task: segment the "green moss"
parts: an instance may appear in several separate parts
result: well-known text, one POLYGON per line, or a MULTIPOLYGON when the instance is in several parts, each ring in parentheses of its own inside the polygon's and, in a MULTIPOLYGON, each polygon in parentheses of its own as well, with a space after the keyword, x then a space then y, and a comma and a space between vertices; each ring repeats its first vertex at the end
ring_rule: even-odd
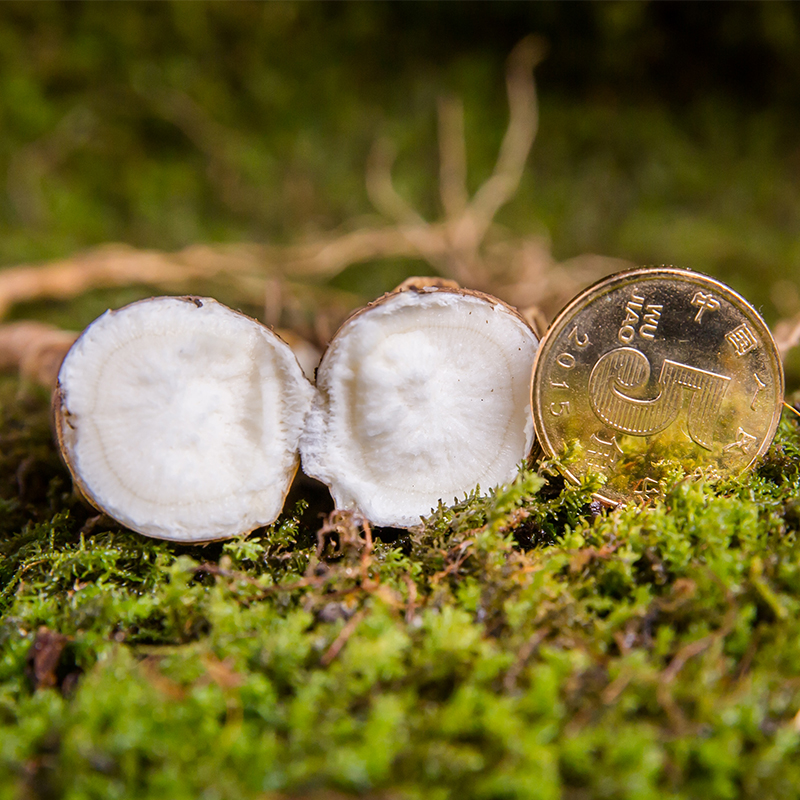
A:
POLYGON ((663 501, 607 512, 590 504, 593 485, 565 487, 548 462, 487 497, 472 496, 451 508, 440 507, 410 539, 377 530, 371 551, 363 532, 343 517, 334 536, 320 542, 301 522, 302 505, 269 530, 219 546, 185 547, 148 540, 91 517, 72 497, 48 439, 46 398, 27 396, 5 381, 2 430, 16 445, 3 451, 3 477, 16 475, 31 445, 38 455, 41 504, 31 505, 9 481, 0 520, 2 616, 0 633, 0 797, 256 797, 331 792, 408 797, 786 797, 800 778, 800 690, 796 678, 800 663, 800 428, 787 418, 760 469, 742 478, 715 484, 675 476, 663 501), (30 652, 41 625, 67 636, 50 689, 31 680, 30 652))

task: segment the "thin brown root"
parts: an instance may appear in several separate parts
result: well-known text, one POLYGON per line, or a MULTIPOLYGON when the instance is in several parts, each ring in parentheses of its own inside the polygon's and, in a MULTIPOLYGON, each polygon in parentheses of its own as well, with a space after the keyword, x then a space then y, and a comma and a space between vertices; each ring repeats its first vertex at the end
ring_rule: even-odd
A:
POLYGON ((788 352, 800 344, 800 314, 792 319, 779 321, 775 327, 774 338, 777 347, 782 359, 785 361, 788 352))
POLYGON ((509 122, 492 175, 478 190, 470 203, 457 235, 471 238, 475 247, 484 237, 496 214, 516 193, 532 146, 538 129, 538 105, 533 70, 544 57, 545 51, 543 42, 535 36, 528 36, 516 45, 508 59, 507 78, 507 89, 509 105, 509 122))
POLYGON ((0 318, 15 304, 48 298, 69 299, 95 288, 142 284, 162 288, 182 289, 189 280, 208 277, 224 273, 231 276, 264 271, 265 253, 263 248, 257 245, 240 245, 229 247, 210 247, 194 245, 176 253, 138 250, 121 244, 108 244, 74 257, 39 267, 23 265, 3 270, 0 274, 0 318))
POLYGON ((366 615, 367 611, 362 609, 351 617, 342 629, 339 634, 320 660, 321 666, 327 666, 336 658, 358 626, 361 621, 366 615))
POLYGON ((782 401, 784 407, 799 417, 800 417, 800 411, 799 411, 791 405, 785 401, 782 401))
MULTIPOLYGON (((289 329, 323 347, 336 327, 364 298, 354 297, 332 303, 330 286, 321 304, 319 279, 331 278, 352 265, 389 258, 422 259, 438 273, 467 287, 489 292, 517 307, 536 305, 538 329, 575 293, 604 274, 630 266, 627 262, 590 256, 559 264, 552 257, 546 236, 511 237, 494 224, 495 215, 517 192, 538 127, 538 106, 533 71, 544 55, 542 42, 529 36, 515 47, 508 60, 506 79, 510 119, 492 173, 470 200, 466 180, 467 163, 462 101, 452 98, 439 102, 440 192, 444 215, 440 221, 428 222, 394 187, 391 170, 394 155, 385 140, 376 143, 367 166, 366 180, 369 196, 387 221, 284 247, 255 244, 193 246, 174 253, 138 250, 114 243, 41 267, 24 265, 0 271, 0 319, 13 305, 48 298, 68 300, 94 288, 141 285, 172 293, 191 292, 193 281, 225 278, 228 295, 246 303, 264 304, 266 323, 289 329)), ((186 95, 159 93, 152 100, 158 111, 184 130, 209 160, 209 172, 222 188, 231 206, 246 200, 232 160, 215 148, 221 137, 219 126, 186 95)), ((792 335, 800 340, 800 320, 792 335)))
POLYGON ((547 319, 540 308, 536 304, 519 309, 521 315, 533 330, 537 337, 541 338, 548 327, 547 319))
POLYGON ((56 327, 36 322, 18 322, 0 326, 0 370, 17 370, 23 379, 51 389, 55 386, 59 369, 65 355, 77 337, 77 333, 61 330, 56 327))
POLYGON ((438 113, 439 131, 440 180, 440 197, 445 216, 454 219, 459 218, 467 208, 469 198, 467 186, 467 157, 464 126, 464 108, 461 99, 453 96, 439 99, 438 113))

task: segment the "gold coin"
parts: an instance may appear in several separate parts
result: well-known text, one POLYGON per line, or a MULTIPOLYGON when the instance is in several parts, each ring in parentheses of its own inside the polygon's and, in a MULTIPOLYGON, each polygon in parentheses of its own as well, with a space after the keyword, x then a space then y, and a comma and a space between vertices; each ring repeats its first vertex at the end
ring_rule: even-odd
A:
POLYGON ((532 386, 534 422, 543 449, 550 457, 568 452, 564 474, 575 483, 592 471, 607 478, 597 498, 615 503, 659 495, 661 479, 678 464, 686 472, 713 478, 737 474, 748 468, 770 445, 780 418, 784 384, 780 358, 768 329, 756 310, 727 286, 701 274, 671 267, 636 269, 603 279, 579 295, 560 313, 541 341, 534 367, 532 386))

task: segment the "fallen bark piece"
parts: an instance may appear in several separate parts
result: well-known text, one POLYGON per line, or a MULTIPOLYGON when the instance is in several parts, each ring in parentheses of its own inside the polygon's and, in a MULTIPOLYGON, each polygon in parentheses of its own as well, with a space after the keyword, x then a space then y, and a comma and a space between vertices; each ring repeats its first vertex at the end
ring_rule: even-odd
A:
POLYGON ((479 486, 485 490, 512 479, 533 443, 529 388, 537 338, 518 312, 491 296, 449 287, 416 285, 412 283, 364 308, 349 319, 332 340, 317 371, 318 394, 300 441, 304 472, 327 483, 338 508, 357 510, 378 526, 413 527, 441 501, 448 503, 479 486))
POLYGON ((265 326, 208 298, 164 297, 141 301, 101 316, 82 334, 63 361, 54 400, 57 441, 77 488, 92 505, 135 531, 157 538, 198 542, 232 537, 272 523, 278 516, 298 465, 298 441, 314 392, 288 346, 265 326))

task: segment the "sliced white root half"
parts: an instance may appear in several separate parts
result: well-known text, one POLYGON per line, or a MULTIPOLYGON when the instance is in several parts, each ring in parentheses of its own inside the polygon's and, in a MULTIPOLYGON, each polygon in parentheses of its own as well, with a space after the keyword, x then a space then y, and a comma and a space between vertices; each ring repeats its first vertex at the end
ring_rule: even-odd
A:
POLYGON ((484 491, 512 479, 532 445, 534 437, 530 404, 531 370, 538 341, 529 326, 511 308, 492 298, 465 291, 431 287, 388 295, 350 318, 333 339, 317 371, 318 394, 301 439, 301 453, 304 472, 328 484, 337 507, 355 509, 379 526, 413 527, 441 501, 449 504, 479 486, 484 491))
POLYGON ((81 335, 62 363, 55 399, 56 430, 62 453, 78 488, 92 504, 134 531, 157 538, 198 542, 232 537, 273 522, 279 514, 298 463, 298 441, 314 392, 288 346, 263 325, 208 298, 164 298, 142 301, 103 315, 81 335))

